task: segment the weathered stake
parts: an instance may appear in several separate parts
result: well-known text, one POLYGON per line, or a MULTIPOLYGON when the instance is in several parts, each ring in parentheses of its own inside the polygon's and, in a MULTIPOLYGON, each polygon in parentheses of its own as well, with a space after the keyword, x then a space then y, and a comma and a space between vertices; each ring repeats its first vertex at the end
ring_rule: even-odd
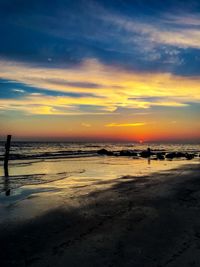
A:
POLYGON ((7 135, 7 140, 5 146, 5 150, 4 165, 4 172, 5 176, 9 176, 8 171, 8 165, 9 155, 10 149, 11 139, 11 135, 7 135))

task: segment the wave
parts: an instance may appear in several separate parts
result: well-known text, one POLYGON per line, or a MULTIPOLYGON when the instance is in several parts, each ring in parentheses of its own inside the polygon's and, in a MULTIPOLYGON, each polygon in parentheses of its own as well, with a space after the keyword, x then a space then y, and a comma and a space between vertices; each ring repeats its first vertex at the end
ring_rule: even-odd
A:
MULTIPOLYGON (((146 150, 120 150, 118 151, 114 150, 114 151, 105 149, 105 152, 100 152, 104 149, 100 150, 92 151, 64 151, 66 152, 60 151, 56 152, 52 153, 53 152, 47 152, 39 154, 10 154, 10 160, 14 161, 19 160, 21 161, 28 160, 30 161, 26 163, 21 162, 16 164, 30 165, 35 162, 35 160, 41 161, 43 160, 50 159, 54 160, 59 159, 80 158, 85 157, 95 157, 104 155, 107 156, 128 156, 141 157, 145 154, 146 150), (31 161, 34 160, 33 162, 31 161)), ((185 157, 184 155, 194 155, 194 157, 199 157, 199 151, 197 150, 189 150, 181 151, 181 152, 175 152, 172 150, 156 149, 158 150, 151 150, 152 152, 152 156, 157 156, 155 155, 162 154, 164 155, 172 153, 171 154, 175 153, 174 154, 173 158, 180 157, 185 157), (177 153, 182 153, 183 155, 181 156, 176 156, 179 154, 177 153)), ((4 158, 4 156, 0 156, 0 161, 3 162, 4 158)))
POLYGON ((3 176, 1 177, 0 175, 0 193, 10 190, 16 189, 26 185, 35 185, 49 183, 61 180, 68 178, 73 175, 78 173, 82 173, 86 171, 83 169, 75 171, 71 172, 65 172, 53 174, 33 174, 21 175, 17 175, 9 176, 9 178, 7 178, 3 176))
MULTIPOLYGON (((10 154, 10 160, 19 160, 36 159, 56 159, 65 158, 82 157, 87 156, 89 157, 94 156, 98 156, 97 151, 73 151, 59 152, 60 151, 52 153, 53 152, 47 152, 39 154, 18 154, 14 153, 10 154)), ((2 154, 0 157, 0 161, 3 161, 4 157, 2 154)))
MULTIPOLYGON (((187 153, 199 153, 200 149, 200 145, 190 144, 149 144, 123 143, 67 143, 53 143, 29 142, 13 142, 11 147, 10 156, 10 160, 31 160, 56 159, 80 157, 90 157, 99 156, 99 151, 104 149, 110 152, 110 155, 120 155, 120 151, 132 151, 136 153, 140 153, 145 150, 150 146, 152 151, 159 152, 168 152, 168 153, 176 151, 187 153)), ((0 142, 0 161, 2 161, 4 157, 4 143, 0 142)))

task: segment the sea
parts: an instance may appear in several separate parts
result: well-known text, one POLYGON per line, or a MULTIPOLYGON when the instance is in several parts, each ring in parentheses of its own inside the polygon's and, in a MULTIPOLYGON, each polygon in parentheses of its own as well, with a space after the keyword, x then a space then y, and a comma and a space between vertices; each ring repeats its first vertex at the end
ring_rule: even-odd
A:
MULTIPOLYGON (((199 153, 200 149, 200 144, 178 144, 164 143, 166 144, 158 143, 110 143, 102 143, 68 142, 13 142, 11 146, 10 152, 10 158, 13 160, 39 159, 52 159, 65 158, 89 156, 96 156, 98 150, 103 149, 116 152, 123 150, 134 150, 139 152, 145 150, 149 147, 155 151, 159 151, 170 152, 175 151, 186 152, 199 153)), ((3 160, 5 147, 5 142, 0 142, 0 160, 3 160)))
POLYGON ((57 181, 57 188, 59 183, 61 188, 67 184, 72 187, 75 183, 77 187, 89 186, 96 188, 97 184, 103 186, 108 186, 109 181, 116 181, 125 175, 139 177, 146 176, 156 172, 166 171, 184 164, 188 164, 187 159, 165 160, 151 160, 142 158, 107 156, 102 156, 97 153, 100 149, 105 149, 116 153, 122 150, 131 150, 140 152, 150 147, 152 151, 158 152, 182 152, 195 153, 196 157, 189 162, 194 163, 199 162, 200 144, 194 144, 140 143, 116 143, 106 142, 102 143, 76 142, 12 142, 10 151, 9 170, 8 176, 5 177, 3 165, 3 161, 5 150, 5 143, 0 141, 0 201, 22 197, 24 192, 30 186, 37 188, 38 185, 49 185, 54 186, 57 181))

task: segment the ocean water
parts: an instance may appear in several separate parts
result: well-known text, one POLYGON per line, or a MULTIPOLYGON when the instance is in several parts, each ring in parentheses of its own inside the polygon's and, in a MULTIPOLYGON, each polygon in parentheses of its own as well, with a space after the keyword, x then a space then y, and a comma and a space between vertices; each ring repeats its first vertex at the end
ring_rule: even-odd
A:
POLYGON ((180 159, 171 161, 167 160, 161 161, 157 160, 137 159, 130 157, 101 156, 97 154, 97 151, 104 148, 110 151, 131 150, 139 151, 146 150, 149 145, 153 151, 163 151, 167 152, 176 151, 192 152, 197 154, 196 158, 190 162, 199 162, 200 145, 194 144, 147 144, 125 143, 79 143, 75 142, 71 143, 55 142, 12 142, 9 165, 9 176, 5 178, 3 167, 4 143, 0 142, 0 202, 5 196, 15 200, 16 195, 21 197, 27 186, 37 187, 37 185, 52 184, 57 181, 63 185, 69 183, 73 188, 74 182, 78 187, 89 186, 96 188, 97 184, 103 186, 108 186, 109 182, 114 181, 125 175, 136 176, 140 176, 149 175, 154 172, 165 171, 183 164, 188 164, 187 160, 180 159))
MULTIPOLYGON (((151 147, 152 150, 169 152, 173 151, 194 152, 200 153, 200 144, 161 144, 163 143, 156 144, 150 143, 152 144, 144 143, 143 144, 137 143, 96 143, 74 142, 21 142, 12 142, 10 158, 14 160, 19 159, 23 160, 28 159, 34 159, 41 158, 46 159, 65 158, 85 156, 96 156, 97 151, 104 148, 111 151, 130 150, 142 151, 147 149, 147 147, 151 147)), ((3 160, 5 142, 0 142, 0 160, 3 160)))

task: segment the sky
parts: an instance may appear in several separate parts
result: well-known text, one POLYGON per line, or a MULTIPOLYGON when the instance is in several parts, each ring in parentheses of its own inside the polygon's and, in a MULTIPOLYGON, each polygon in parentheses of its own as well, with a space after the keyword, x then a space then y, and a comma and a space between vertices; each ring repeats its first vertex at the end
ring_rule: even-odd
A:
POLYGON ((16 140, 117 141, 133 141, 200 142, 200 1, 196 0, 185 1, 168 0, 164 1, 148 0, 55 0, 0 0, 0 136, 1 140, 8 134, 12 134, 16 140))

